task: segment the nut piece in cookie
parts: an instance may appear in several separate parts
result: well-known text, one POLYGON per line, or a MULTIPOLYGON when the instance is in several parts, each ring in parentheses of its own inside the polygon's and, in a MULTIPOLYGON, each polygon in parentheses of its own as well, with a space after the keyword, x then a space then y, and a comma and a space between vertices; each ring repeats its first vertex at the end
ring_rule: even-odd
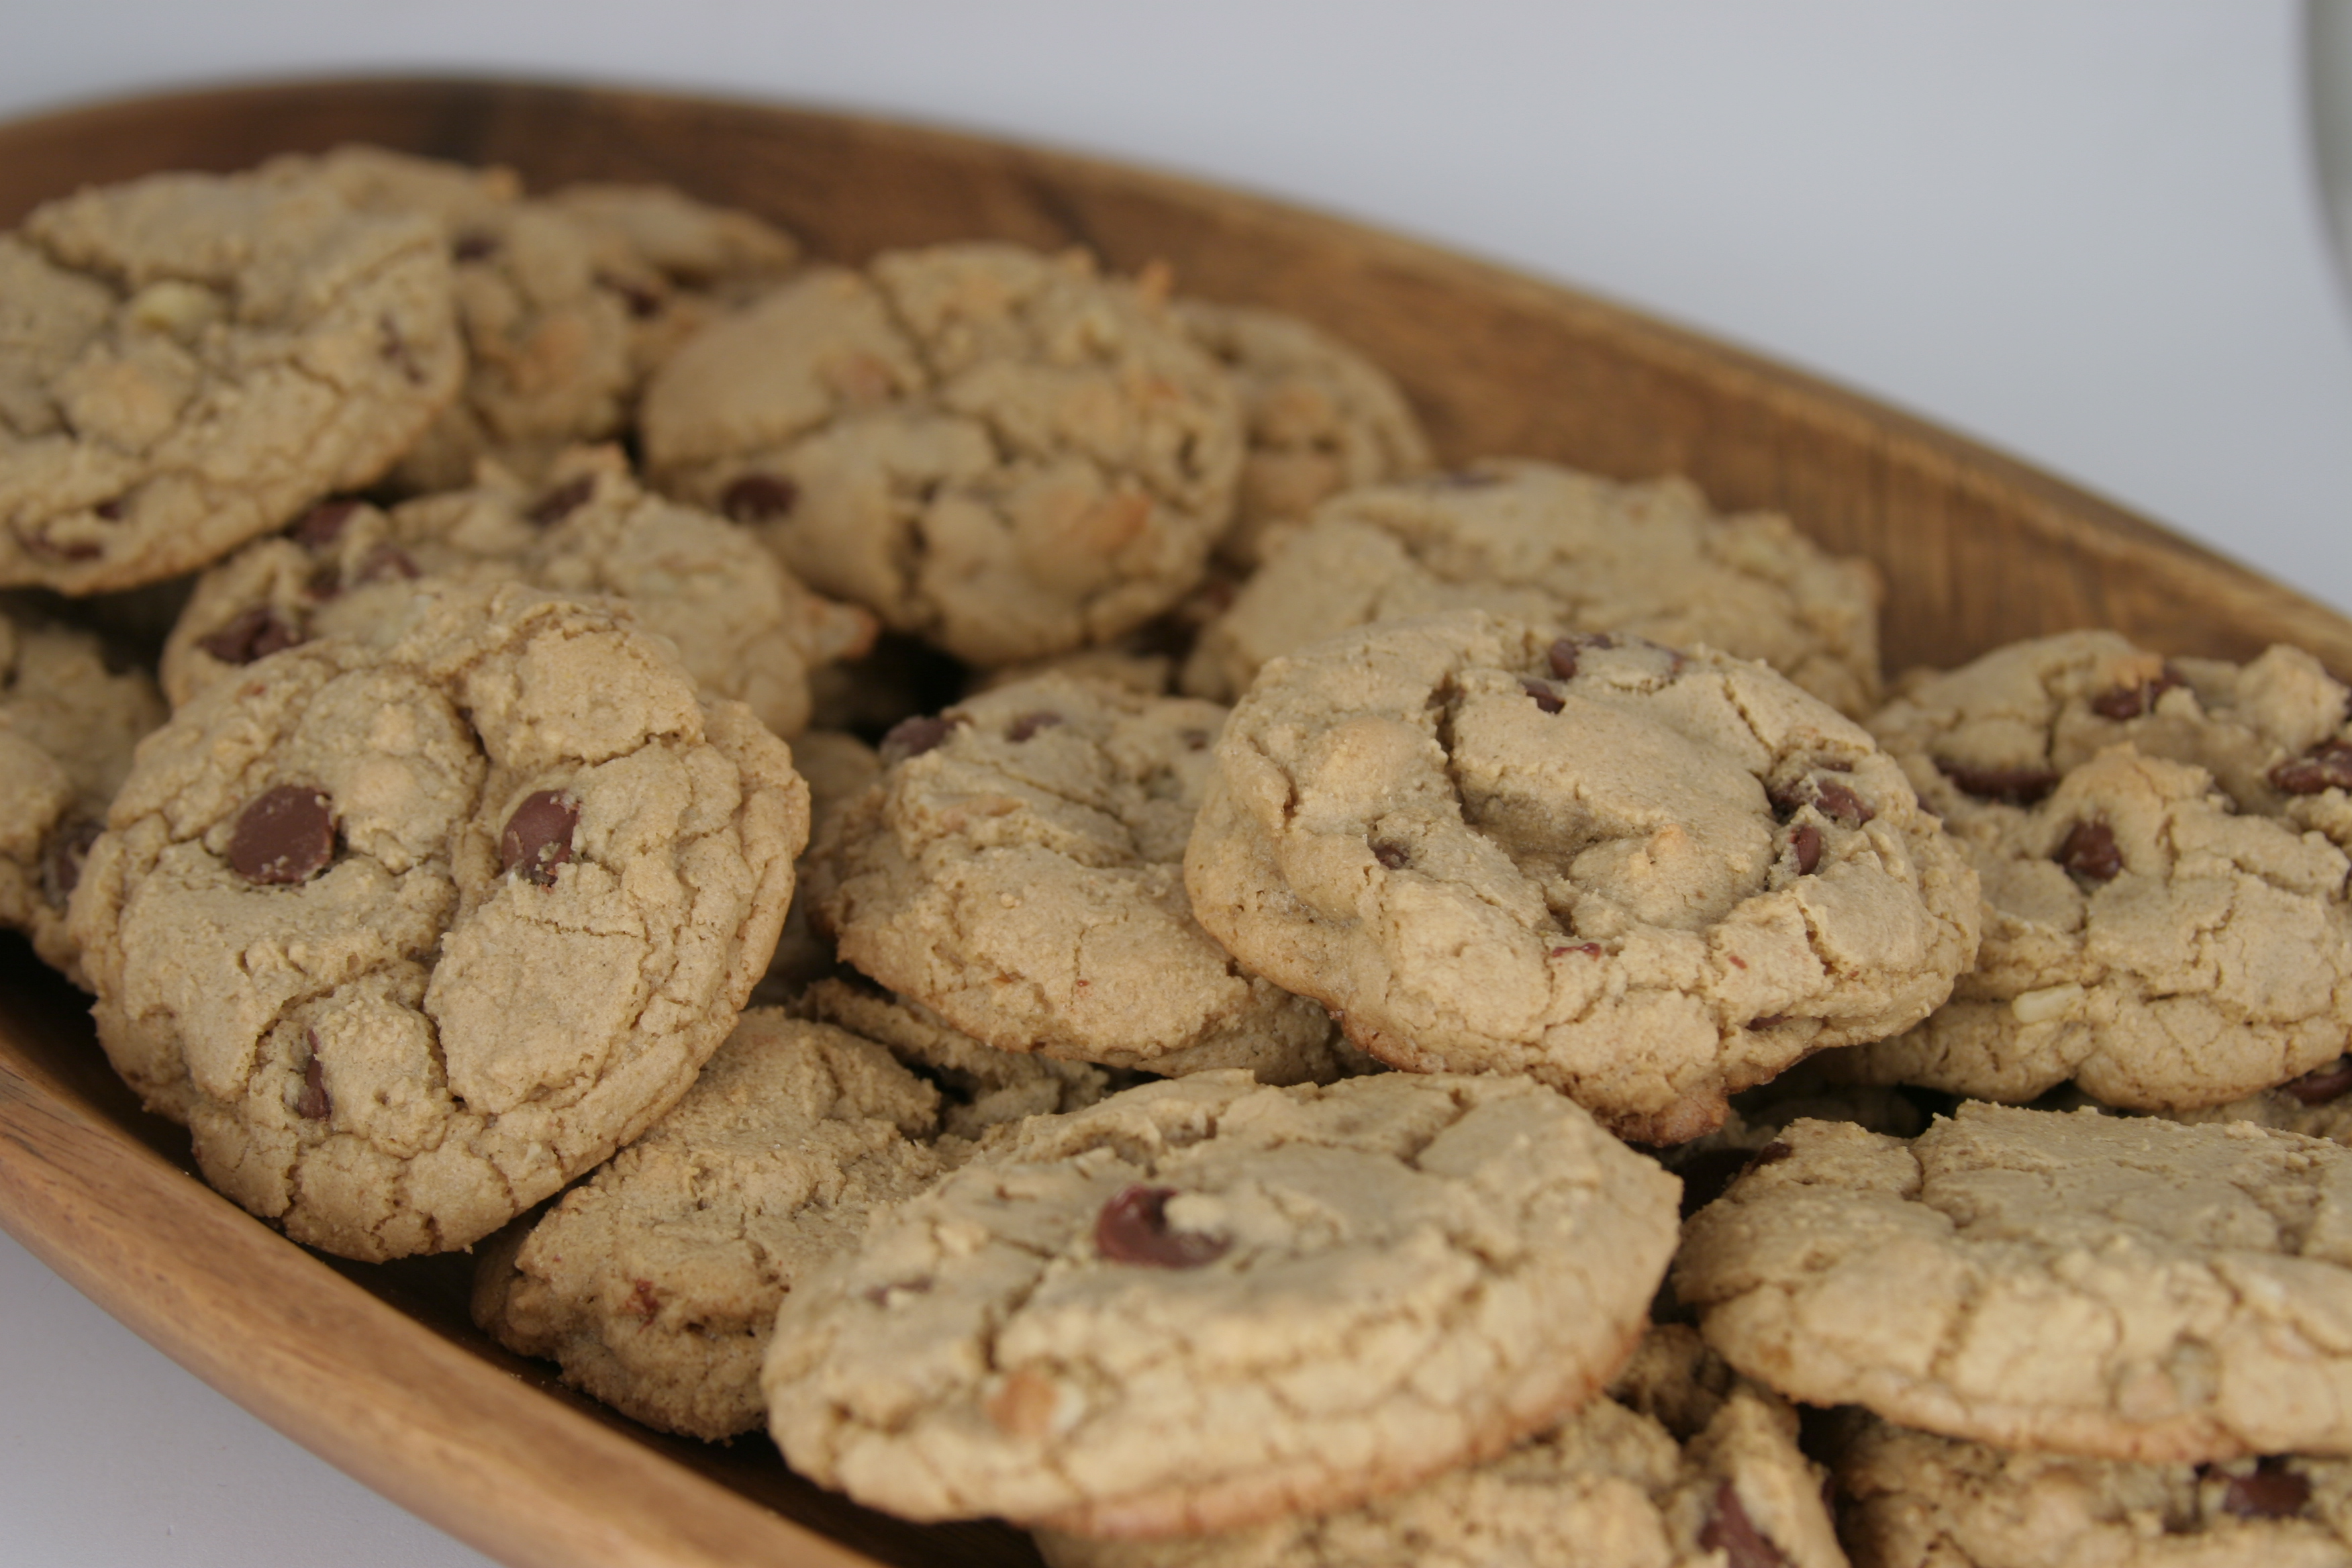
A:
POLYGON ((486 591, 424 588, 376 643, 316 640, 268 656, 201 694, 143 745, 83 869, 69 912, 108 1057, 152 1109, 187 1122, 207 1179, 299 1240, 366 1260, 466 1247, 609 1156, 684 1094, 769 961, 806 832, 806 795, 785 747, 739 703, 703 700, 669 646, 608 611, 511 585, 486 591))
POLYGON ((763 1375, 772 1432, 796 1471, 877 1507, 922 1520, 990 1515, 1097 1536, 1147 1536, 1232 1531, 1296 1511, 1333 1512, 1496 1454, 1555 1421, 1605 1384, 1632 1350, 1675 1236, 1675 1182, 1560 1096, 1524 1079, 1386 1074, 1279 1089, 1223 1071, 1143 1086, 1068 1116, 1035 1119, 999 1136, 935 1189, 877 1216, 859 1248, 785 1298, 763 1375))
POLYGON ((1228 722, 1186 857, 1186 882, 1200 920, 1245 965, 1332 1008, 1354 1044, 1391 1065, 1417 1070, 1526 1072, 1572 1095, 1623 1137, 1679 1143, 1717 1125, 1728 1093, 1768 1079, 1811 1052, 1897 1032, 1940 1004, 1977 945, 1976 878, 1865 731, 1767 668, 1701 647, 1684 654, 1616 635, 1562 638, 1472 611, 1362 627, 1270 664, 1228 722))

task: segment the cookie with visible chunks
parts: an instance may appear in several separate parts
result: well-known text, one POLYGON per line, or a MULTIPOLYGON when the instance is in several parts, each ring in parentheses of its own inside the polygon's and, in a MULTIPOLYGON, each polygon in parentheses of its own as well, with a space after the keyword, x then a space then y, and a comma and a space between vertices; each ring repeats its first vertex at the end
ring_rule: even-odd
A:
POLYGON ((1624 632, 1680 647, 1701 642, 1766 663, 1841 711, 1858 719, 1875 706, 1878 695, 1877 575, 1865 562, 1828 555, 1777 513, 1714 514, 1691 482, 1676 478, 1630 485, 1532 460, 1485 459, 1464 470, 1360 489, 1326 500, 1297 531, 1265 541, 1265 562, 1223 613, 1203 629, 1183 673, 1186 690, 1226 701, 1247 688, 1265 661, 1372 621, 1476 608, 1568 632, 1624 632))
POLYGON ((450 260, 430 219, 357 211, 323 181, 170 173, 46 203, 0 240, 0 584, 36 584, 73 594, 132 587, 187 572, 285 522, 326 494, 374 482, 457 395, 466 360, 455 321, 450 260))
POLYGON ((150 1108, 189 1124, 198 1163, 216 1187, 300 1240, 364 1260, 467 1247, 605 1158, 683 1096, 769 961, 806 829, 806 795, 785 747, 739 703, 704 699, 669 646, 610 611, 514 587, 422 592, 375 643, 320 639, 271 655, 203 692, 143 744, 75 888, 68 921, 93 990, 99 1042, 150 1108))
POLYGON ((1241 410, 1229 381, 1168 315, 1162 279, 1104 279, 1082 253, 1050 258, 1008 244, 971 243, 882 254, 864 271, 814 270, 695 335, 655 374, 641 416, 647 467, 657 482, 760 530, 795 571, 822 591, 865 605, 889 625, 982 665, 1011 664, 1111 639, 1171 605, 1201 577, 1212 546, 1231 518, 1242 453, 1241 410))
POLYGON ((1971 1102, 1910 1142, 1834 1122, 1796 1121, 1724 1196, 1689 1220, 1673 1279, 1679 1300, 1698 1310, 1707 1341, 1746 1373, 1808 1404, 1862 1404, 1892 1422, 2000 1447, 2161 1463, 2197 1463, 2288 1452, 2352 1455, 2352 1343, 2345 1329, 2352 1279, 2352 1150, 2245 1123, 2189 1127, 2153 1118, 2050 1112, 1971 1102))
POLYGON ((1647 1301, 1674 1243, 1675 1183, 1560 1096, 1524 1079, 1388 1074, 1278 1089, 1228 1071, 1147 1085, 1073 1114, 1024 1122, 926 1194, 877 1216, 859 1248, 785 1298, 763 1375, 772 1433, 797 1472, 915 1520, 991 1516, 1099 1536, 1144 1536, 1234 1530, 1294 1511, 1333 1512, 1494 1455, 1549 1425, 1608 1382, 1639 1339, 1647 1301))
POLYGON ((939 1096, 870 1040, 764 1008, 748 1011, 676 1107, 535 1221, 499 1237, 477 1266, 473 1319, 511 1350, 559 1362, 566 1382, 651 1426, 713 1441, 754 1429, 764 1418, 758 1375, 779 1302, 802 1277, 856 1239, 873 1208, 911 1195, 939 1177, 940 1163, 922 1142, 933 1131, 939 1096))
POLYGON ((1529 1073, 1575 1097, 1623 1137, 1679 1143, 1717 1125, 1728 1093, 1766 1080, 1813 1051, 1896 1033, 1940 1004, 1975 951, 1979 898, 1973 875, 1868 733, 1762 666, 1702 648, 1685 653, 1606 634, 1569 639, 1474 612, 1362 627, 1268 666, 1227 724, 1186 859, 1186 883, 1201 921, 1245 965, 1334 1009, 1357 1047, 1406 1069, 1529 1073))

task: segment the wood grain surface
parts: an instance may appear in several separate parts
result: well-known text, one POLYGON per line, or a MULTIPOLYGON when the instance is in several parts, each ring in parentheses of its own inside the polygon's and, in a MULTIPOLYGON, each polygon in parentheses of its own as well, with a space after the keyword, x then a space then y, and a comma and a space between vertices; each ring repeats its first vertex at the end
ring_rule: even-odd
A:
MULTIPOLYGON (((2159 650, 2244 658, 2274 639, 2301 642, 2341 675, 2352 673, 2352 621, 2046 476, 1843 391, 1597 300, 1429 247, 1244 195, 1112 164, 905 126, 752 104, 507 82, 377 80, 295 84, 133 100, 0 127, 0 225, 79 186, 165 168, 237 169, 275 153, 363 140, 443 157, 512 163, 534 187, 578 178, 661 180, 783 223, 822 257, 856 261, 885 247, 980 236, 1091 247, 1118 269, 1165 260, 1186 293, 1285 307, 1334 330, 1398 374, 1447 458, 1506 453, 1549 458, 1624 479, 1685 471, 1722 507, 1782 509, 1825 546, 1870 557, 1885 575, 1887 662, 1951 664, 2005 640, 2075 626, 2111 626, 2159 650)), ((194 1174, 184 1133, 143 1113, 104 1066, 79 998, 13 937, 0 935, 0 1224, 80 1289, 215 1387, 363 1481, 506 1563, 552 1567, 1036 1562, 1024 1537, 992 1524, 920 1530, 874 1515, 792 1478, 764 1439, 709 1447, 667 1438, 596 1408, 486 1339, 466 1319, 464 1257, 369 1268, 307 1253, 210 1192, 194 1174)))

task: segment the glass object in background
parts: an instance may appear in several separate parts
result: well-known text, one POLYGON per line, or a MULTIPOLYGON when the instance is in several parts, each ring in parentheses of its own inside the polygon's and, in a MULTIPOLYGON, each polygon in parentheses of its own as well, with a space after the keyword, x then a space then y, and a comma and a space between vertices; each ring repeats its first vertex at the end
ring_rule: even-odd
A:
POLYGON ((2307 0, 2309 90, 2316 169, 2323 201, 2329 216, 2340 276, 2352 289, 2352 0, 2307 0))

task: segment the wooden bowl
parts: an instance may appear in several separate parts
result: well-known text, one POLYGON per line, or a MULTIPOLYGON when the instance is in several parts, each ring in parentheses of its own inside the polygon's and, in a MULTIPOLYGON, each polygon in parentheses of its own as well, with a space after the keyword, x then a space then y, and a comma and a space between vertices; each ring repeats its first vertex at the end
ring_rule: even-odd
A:
MULTIPOLYGON (((362 140, 441 157, 513 164, 534 188, 579 178, 661 180, 781 222, 823 257, 856 261, 878 248, 977 236, 1091 247, 1119 270, 1165 259, 1186 293, 1286 308, 1335 329, 1401 378, 1446 459, 1507 453, 1549 458, 1623 479, 1686 472, 1724 509, 1782 509, 1823 545, 1873 558, 1888 582, 1885 636, 1889 667, 1954 663, 2003 641, 2071 627, 2108 625, 2158 650, 2245 658, 2274 639, 2301 642, 2341 675, 2352 671, 2352 622, 2123 511, 1989 451, 1821 383, 1568 290, 1316 214, 1125 167, 906 126, 738 102, 488 81, 364 79, 140 99, 0 127, 0 225, 79 186, 170 167, 238 169, 272 153, 362 140)), ((792 1477, 764 1437, 708 1447, 652 1433, 567 1392, 545 1366, 511 1357, 470 1325, 465 1256, 367 1267, 309 1253, 217 1196, 194 1175, 184 1133, 141 1110, 99 1054, 81 996, 0 935, 0 1225, 91 1298, 226 1395, 391 1498, 507 1563, 562 1568, 769 1563, 1035 1563, 1024 1537, 995 1524, 916 1528, 868 1512, 792 1477)))

